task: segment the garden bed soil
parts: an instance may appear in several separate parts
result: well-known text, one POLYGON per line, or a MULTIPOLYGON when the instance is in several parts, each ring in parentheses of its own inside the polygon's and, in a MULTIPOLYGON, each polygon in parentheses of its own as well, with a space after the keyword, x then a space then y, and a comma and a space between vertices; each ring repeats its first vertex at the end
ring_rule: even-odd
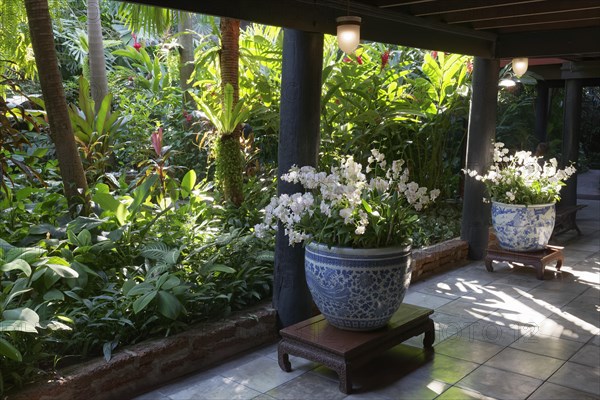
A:
MULTIPOLYGON (((224 321, 202 323, 184 332, 165 338, 150 340, 126 347, 114 354, 108 363, 101 357, 61 369, 55 377, 44 382, 34 384, 8 396, 7 400, 66 400, 79 399, 108 400, 129 398, 151 390, 179 377, 208 367, 234 355, 278 340, 276 313, 268 301, 252 308, 234 314, 224 321)), ((466 242, 459 239, 453 239, 442 243, 414 250, 411 283, 465 264, 467 260, 468 246, 466 242)))

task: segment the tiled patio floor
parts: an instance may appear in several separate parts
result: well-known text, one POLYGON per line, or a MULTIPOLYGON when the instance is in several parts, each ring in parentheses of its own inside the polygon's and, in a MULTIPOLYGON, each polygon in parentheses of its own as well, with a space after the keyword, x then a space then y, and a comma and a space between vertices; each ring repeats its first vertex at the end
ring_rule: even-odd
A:
POLYGON ((435 309, 436 340, 434 356, 426 356, 421 347, 421 338, 416 337, 386 352, 354 375, 354 393, 348 396, 338 391, 337 375, 329 369, 299 358, 291 357, 293 371, 287 374, 279 369, 275 344, 238 357, 209 370, 190 376, 141 396, 136 400, 233 399, 484 399, 600 399, 600 200, 579 200, 579 204, 588 204, 577 216, 578 224, 585 235, 577 237, 574 231, 560 235, 554 244, 565 246, 565 262, 560 273, 555 273, 553 264, 547 268, 544 281, 537 280, 533 268, 497 263, 493 273, 487 272, 482 262, 474 262, 464 267, 412 285, 404 301, 435 309))

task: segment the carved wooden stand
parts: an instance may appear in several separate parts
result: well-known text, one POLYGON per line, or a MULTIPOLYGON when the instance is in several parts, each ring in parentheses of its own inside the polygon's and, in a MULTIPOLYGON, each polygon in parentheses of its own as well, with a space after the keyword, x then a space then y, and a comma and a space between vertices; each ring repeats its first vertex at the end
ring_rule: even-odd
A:
POLYGON ((291 372, 291 364, 289 360, 289 355, 299 356, 322 364, 334 370, 338 375, 340 382, 339 388, 341 392, 348 394, 352 391, 351 371, 355 368, 366 363, 376 355, 414 336, 425 333, 423 343, 425 348, 431 349, 435 338, 434 322, 429 318, 433 310, 403 303, 386 327, 378 330, 365 332, 340 330, 332 326, 320 315, 280 330, 282 338, 278 346, 278 360, 280 368, 287 372, 291 372))
POLYGON ((501 249, 498 245, 493 244, 488 247, 485 259, 485 264, 488 271, 493 272, 492 261, 494 260, 499 261, 514 262, 534 266, 537 272, 537 279, 542 280, 544 279, 545 266, 552 261, 557 261, 556 270, 560 271, 564 258, 562 247, 548 246, 544 250, 532 252, 518 252, 501 249))

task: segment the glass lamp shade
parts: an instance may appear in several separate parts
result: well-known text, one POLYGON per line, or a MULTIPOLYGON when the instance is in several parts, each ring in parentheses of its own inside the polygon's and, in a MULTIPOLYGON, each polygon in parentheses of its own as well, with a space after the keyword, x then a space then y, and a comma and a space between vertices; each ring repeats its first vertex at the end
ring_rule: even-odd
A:
POLYGON ((512 61, 512 68, 515 75, 520 78, 521 76, 525 74, 528 68, 528 58, 514 58, 512 61))
POLYGON ((350 54, 356 50, 360 41, 360 28, 361 18, 354 16, 343 16, 336 19, 337 25, 337 39, 339 48, 345 53, 350 54))

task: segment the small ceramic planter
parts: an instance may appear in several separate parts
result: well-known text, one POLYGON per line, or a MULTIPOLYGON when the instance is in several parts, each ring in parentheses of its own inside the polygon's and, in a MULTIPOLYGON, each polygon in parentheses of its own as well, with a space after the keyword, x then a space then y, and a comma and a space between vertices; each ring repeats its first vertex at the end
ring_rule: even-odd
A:
POLYGON ((305 259, 305 270, 307 283, 315 304, 330 324, 340 329, 362 331, 372 330, 384 327, 400 306, 410 282, 411 246, 391 248, 371 249, 359 249, 335 247, 330 248, 325 245, 311 243, 306 246, 305 259))

